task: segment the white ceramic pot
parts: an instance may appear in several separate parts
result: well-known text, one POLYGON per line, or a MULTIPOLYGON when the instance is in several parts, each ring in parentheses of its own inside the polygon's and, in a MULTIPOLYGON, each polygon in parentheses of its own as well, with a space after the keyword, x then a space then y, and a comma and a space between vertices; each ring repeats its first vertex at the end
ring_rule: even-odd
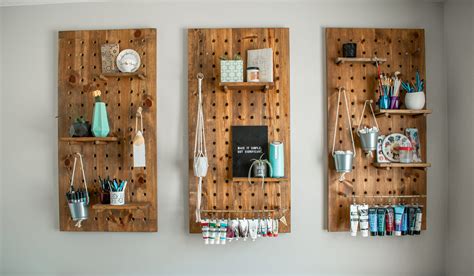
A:
POLYGON ((125 203, 125 198, 124 191, 120 191, 122 192, 110 192, 110 205, 124 205, 125 203))
POLYGON ((421 92, 418 92, 406 93, 405 98, 405 105, 407 109, 416 110, 422 110, 425 105, 425 94, 422 90, 421 92))

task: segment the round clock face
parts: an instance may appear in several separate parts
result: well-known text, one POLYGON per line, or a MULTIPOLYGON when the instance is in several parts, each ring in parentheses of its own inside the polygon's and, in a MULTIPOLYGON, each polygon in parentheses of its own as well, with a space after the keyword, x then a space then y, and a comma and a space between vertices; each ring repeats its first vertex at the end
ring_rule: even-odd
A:
POLYGON ((117 57, 116 61, 118 69, 122 72, 128 72, 126 73, 136 72, 139 68, 141 63, 139 54, 134 50, 132 49, 126 49, 122 51, 121 51, 117 57))

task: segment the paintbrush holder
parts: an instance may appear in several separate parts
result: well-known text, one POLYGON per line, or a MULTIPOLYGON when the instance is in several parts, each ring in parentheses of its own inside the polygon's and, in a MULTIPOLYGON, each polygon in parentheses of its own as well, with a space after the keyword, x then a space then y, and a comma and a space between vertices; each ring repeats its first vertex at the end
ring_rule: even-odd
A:
POLYGON ((384 95, 382 95, 381 97, 380 95, 379 102, 379 108, 382 109, 390 109, 390 98, 388 96, 384 95))
POLYGON ((71 217, 73 221, 84 220, 88 218, 88 206, 86 202, 75 202, 71 203, 68 203, 69 208, 71 216, 71 217))
POLYGON ((390 98, 390 109, 399 109, 400 107, 400 98, 397 96, 393 96, 391 97, 390 98))
POLYGON ((110 204, 110 192, 106 191, 101 191, 99 195, 100 199, 100 203, 103 204, 110 204))
POLYGON ((124 205, 125 203, 125 196, 124 191, 119 191, 121 192, 110 192, 110 205, 124 205))

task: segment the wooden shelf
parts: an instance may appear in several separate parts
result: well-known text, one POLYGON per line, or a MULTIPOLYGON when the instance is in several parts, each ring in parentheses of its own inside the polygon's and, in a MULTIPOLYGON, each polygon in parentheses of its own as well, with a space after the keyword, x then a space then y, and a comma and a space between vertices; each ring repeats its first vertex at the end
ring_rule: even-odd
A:
POLYGON ((136 76, 141 79, 143 80, 146 79, 146 75, 141 72, 123 73, 125 72, 117 72, 115 73, 103 73, 99 75, 99 78, 106 81, 110 77, 132 77, 136 76))
POLYGON ((223 88, 226 93, 230 90, 258 90, 264 92, 265 92, 274 87, 274 83, 272 82, 224 82, 219 84, 219 86, 223 88))
POLYGON ((118 137, 61 137, 59 140, 63 142, 76 143, 87 143, 102 144, 106 144, 112 142, 117 142, 119 141, 118 137))
MULTIPOLYGON (((264 182, 279 182, 288 181, 288 178, 284 177, 285 178, 275 178, 265 177, 264 180, 264 182)), ((234 182, 248 182, 248 178, 246 177, 235 177, 231 179, 234 182)), ((252 177, 249 179, 253 182, 261 182, 262 180, 262 178, 256 177, 252 177)))
POLYGON ((414 110, 404 109, 383 109, 379 110, 375 110, 375 115, 378 117, 382 116, 397 115, 405 115, 420 116, 429 114, 433 113, 431 109, 414 110))
POLYGON ((350 58, 338 57, 335 59, 335 63, 337 64, 352 63, 370 63, 375 65, 376 63, 377 62, 381 64, 387 61, 387 59, 377 58, 350 58))
POLYGON ((126 210, 141 209, 145 209, 149 207, 150 207, 150 203, 146 202, 136 202, 134 203, 129 203, 122 205, 99 204, 96 204, 92 205, 92 209, 97 210, 126 210))
POLYGON ((431 165, 430 163, 373 163, 373 166, 379 168, 384 168, 388 170, 392 168, 417 168, 424 169, 432 166, 431 165))

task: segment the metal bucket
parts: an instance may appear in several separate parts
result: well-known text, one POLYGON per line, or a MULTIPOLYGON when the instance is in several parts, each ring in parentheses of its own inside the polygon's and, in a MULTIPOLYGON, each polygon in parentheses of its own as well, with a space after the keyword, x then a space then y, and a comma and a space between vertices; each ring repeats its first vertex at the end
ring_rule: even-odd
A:
POLYGON ((255 163, 253 166, 253 173, 254 177, 266 177, 267 175, 267 165, 264 163, 262 163, 258 162, 260 163, 255 163))
POLYGON ((88 206, 86 202, 76 202, 74 203, 68 203, 70 212, 72 217, 73 221, 83 220, 88 218, 88 206))
POLYGON ((338 153, 336 152, 333 156, 334 158, 336 170, 339 173, 351 172, 352 171, 352 167, 354 154, 351 151, 350 153, 346 152, 342 153, 338 153))
POLYGON ((379 134, 378 130, 377 132, 373 132, 363 133, 357 132, 358 135, 360 139, 362 149, 366 152, 373 151, 377 149, 377 139, 379 134))

